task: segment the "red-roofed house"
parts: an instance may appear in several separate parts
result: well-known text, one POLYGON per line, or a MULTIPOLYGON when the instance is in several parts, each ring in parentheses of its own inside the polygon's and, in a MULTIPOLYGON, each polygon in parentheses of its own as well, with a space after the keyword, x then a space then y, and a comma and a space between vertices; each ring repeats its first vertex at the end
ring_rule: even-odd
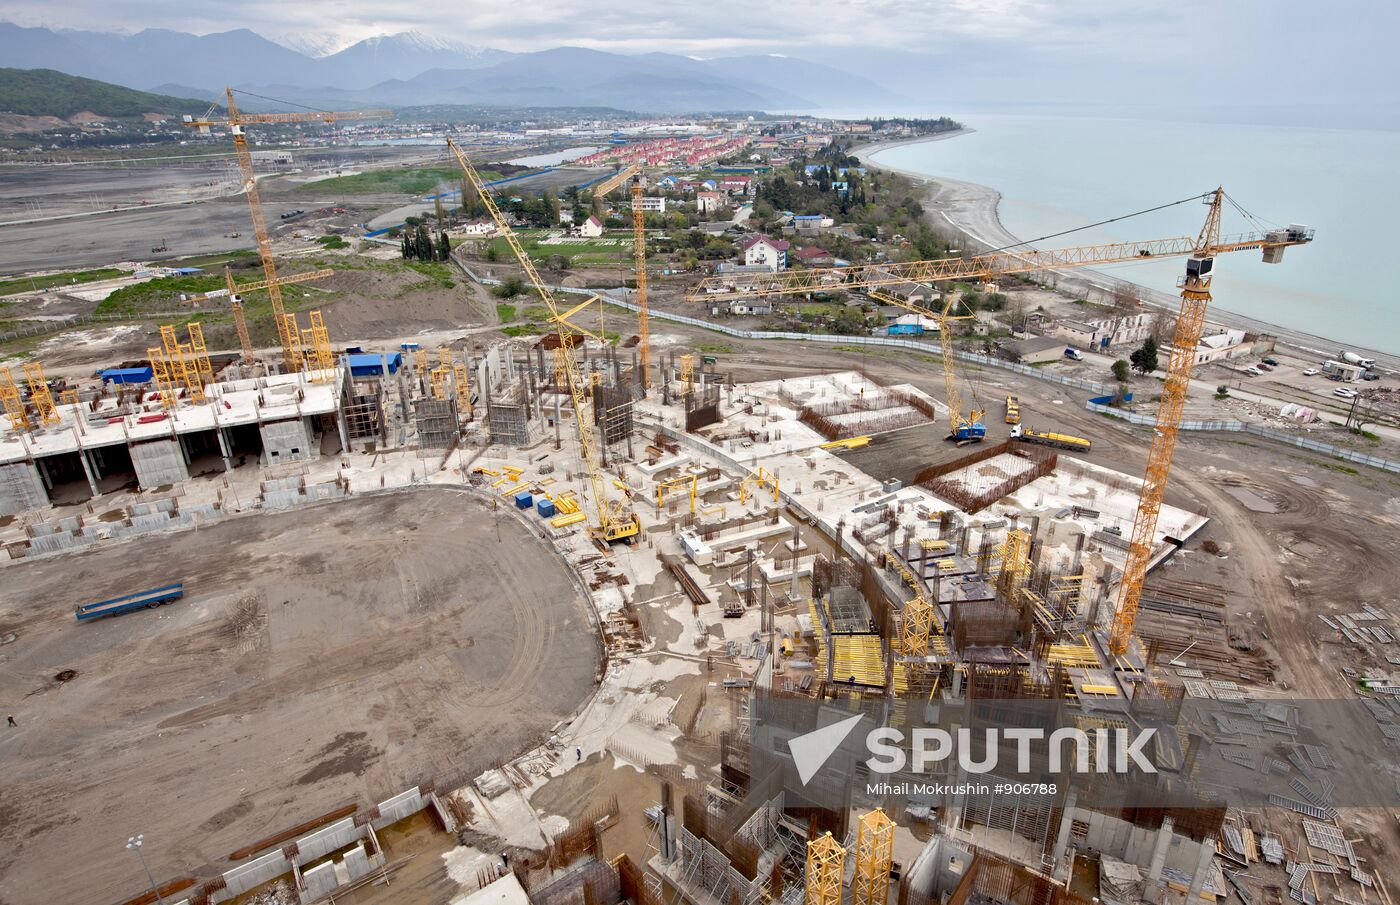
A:
POLYGON ((698 210, 700 214, 714 213, 728 206, 727 202, 724 195, 718 192, 710 192, 706 191, 697 193, 697 200, 698 210))
POLYGON ((776 240, 762 234, 749 237, 742 245, 745 266, 764 266, 775 272, 785 269, 787 265, 787 254, 790 243, 783 240, 776 240))
POLYGON ((748 175, 726 175, 721 178, 718 183, 718 189, 729 194, 749 194, 751 179, 748 175))
POLYGON ((809 266, 826 266, 834 263, 834 256, 824 249, 813 246, 797 249, 792 255, 799 263, 809 266))
POLYGON ((577 235, 582 237, 589 238, 600 237, 603 233, 603 226, 596 216, 590 216, 586 221, 577 227, 577 235))

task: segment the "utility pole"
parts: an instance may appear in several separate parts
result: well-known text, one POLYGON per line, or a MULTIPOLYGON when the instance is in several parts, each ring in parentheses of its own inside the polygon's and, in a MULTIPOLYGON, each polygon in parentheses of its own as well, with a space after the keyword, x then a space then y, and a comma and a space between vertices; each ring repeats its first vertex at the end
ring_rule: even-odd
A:
POLYGON ((148 879, 151 891, 159 905, 163 905, 163 901, 160 895, 155 882, 143 855, 142 848, 144 840, 144 833, 129 838, 125 847, 136 852, 148 879))

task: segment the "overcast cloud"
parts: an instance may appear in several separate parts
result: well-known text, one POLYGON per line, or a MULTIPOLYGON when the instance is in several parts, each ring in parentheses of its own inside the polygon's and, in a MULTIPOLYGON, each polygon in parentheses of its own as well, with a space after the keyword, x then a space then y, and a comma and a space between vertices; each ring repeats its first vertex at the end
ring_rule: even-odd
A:
POLYGON ((396 4, 367 0, 245 0, 128 0, 114 4, 105 0, 0 0, 0 18, 26 25, 128 32, 150 27, 200 33, 246 28, 287 44, 341 47, 372 35, 414 31, 453 41, 522 52, 568 44, 623 53, 659 51, 710 57, 752 52, 783 53, 863 70, 898 90, 940 100, 1120 103, 1136 97, 1151 103, 1264 104, 1392 101, 1400 71, 1390 44, 1400 24, 1400 5, 1382 1, 1309 3, 1268 0, 819 0, 716 0, 677 2, 629 0, 537 0, 528 4, 493 0, 425 0, 396 4))

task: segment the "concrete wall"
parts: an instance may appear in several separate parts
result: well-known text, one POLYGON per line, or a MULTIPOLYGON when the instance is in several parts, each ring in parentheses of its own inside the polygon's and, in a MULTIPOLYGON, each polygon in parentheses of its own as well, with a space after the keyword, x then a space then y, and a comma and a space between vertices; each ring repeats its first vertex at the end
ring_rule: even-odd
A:
POLYGON ((305 420, 300 418, 266 423, 259 425, 263 444, 263 464, 276 464, 297 461, 312 461, 319 457, 319 450, 313 445, 312 434, 305 420))
POLYGON ((49 500, 46 488, 36 466, 28 462, 0 465, 0 516, 5 516, 29 510, 49 506, 49 500))
POLYGON ((164 485, 176 484, 189 479, 185 457, 179 442, 174 439, 160 439, 131 444, 129 449, 140 487, 144 490, 164 485))

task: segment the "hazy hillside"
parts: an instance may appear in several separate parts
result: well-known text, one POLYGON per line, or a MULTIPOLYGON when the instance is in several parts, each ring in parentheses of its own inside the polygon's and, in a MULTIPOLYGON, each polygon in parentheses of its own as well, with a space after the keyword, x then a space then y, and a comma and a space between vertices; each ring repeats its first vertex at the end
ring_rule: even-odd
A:
MULTIPOLYGON (((899 98, 864 77, 831 66, 783 56, 754 56, 701 60, 665 53, 626 55, 568 46, 519 54, 456 43, 413 32, 365 39, 336 53, 314 57, 269 40, 245 28, 199 36, 165 29, 147 29, 131 35, 23 27, 0 21, 0 61, 21 68, 61 67, 63 71, 145 91, 175 91, 196 97, 214 97, 227 85, 312 106, 457 104, 515 106, 602 106, 639 111, 693 113, 726 110, 811 110, 899 103, 899 98)), ((248 98, 248 110, 264 109, 263 102, 248 98)))
POLYGON ((138 117, 146 113, 180 114, 204 112, 209 106, 208 102, 195 99, 153 94, 46 69, 22 69, 0 68, 0 112, 37 116, 68 117, 80 112, 88 112, 111 117, 138 117))

